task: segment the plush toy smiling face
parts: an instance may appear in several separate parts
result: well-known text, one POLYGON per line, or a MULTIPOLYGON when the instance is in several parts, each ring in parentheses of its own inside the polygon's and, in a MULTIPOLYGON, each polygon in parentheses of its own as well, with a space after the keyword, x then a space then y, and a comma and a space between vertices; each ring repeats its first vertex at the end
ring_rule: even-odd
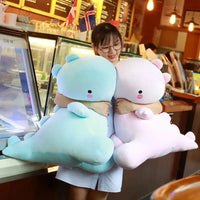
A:
POLYGON ((147 104, 152 103, 157 101, 163 96, 165 89, 165 85, 170 79, 170 78, 169 74, 162 73, 160 70, 162 68, 162 64, 161 61, 156 61, 158 62, 154 64, 147 60, 140 58, 129 58, 131 59, 126 59, 119 62, 116 66, 118 72, 118 76, 116 89, 115 94, 115 98, 124 98, 129 100, 135 103, 142 104, 147 104))
POLYGON ((62 66, 58 65, 53 67, 53 75, 56 76, 58 85, 58 91, 59 93, 72 99, 84 101, 110 101, 114 92, 115 88, 116 80, 116 71, 114 66, 109 61, 102 57, 98 56, 90 56, 80 57, 74 54, 70 54, 66 59, 67 63, 62 66))

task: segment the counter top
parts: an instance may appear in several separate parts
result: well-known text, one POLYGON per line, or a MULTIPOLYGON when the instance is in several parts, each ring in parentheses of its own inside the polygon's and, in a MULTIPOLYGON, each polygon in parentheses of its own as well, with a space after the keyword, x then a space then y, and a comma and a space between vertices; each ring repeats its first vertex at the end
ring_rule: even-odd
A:
POLYGON ((181 99, 191 101, 189 102, 196 103, 200 103, 200 95, 196 95, 188 93, 184 93, 174 90, 171 91, 171 92, 173 96, 174 96, 181 99))
POLYGON ((165 101, 161 102, 163 106, 163 112, 167 112, 170 113, 175 112, 190 111, 193 109, 193 105, 185 101, 181 100, 167 100, 169 101, 165 101))
POLYGON ((9 158, 4 158, 3 155, 0 159, 0 183, 8 182, 11 181, 27 177, 44 173, 47 173, 53 169, 50 168, 49 170, 47 164, 31 162, 23 161, 15 159, 9 158))

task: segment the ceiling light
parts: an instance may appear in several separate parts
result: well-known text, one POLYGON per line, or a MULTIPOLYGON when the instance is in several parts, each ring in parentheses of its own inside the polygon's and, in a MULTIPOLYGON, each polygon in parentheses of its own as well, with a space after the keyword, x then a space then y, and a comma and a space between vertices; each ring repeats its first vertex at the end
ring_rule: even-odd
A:
POLYGON ((191 21, 188 27, 188 29, 191 33, 194 29, 194 23, 192 22, 191 21))
POLYGON ((169 22, 171 24, 175 24, 176 20, 176 14, 174 13, 175 14, 171 14, 169 22))
POLYGON ((153 0, 148 0, 147 6, 147 10, 152 11, 154 8, 154 4, 153 0))
POLYGON ((196 25, 200 25, 194 21, 194 17, 193 16, 189 22, 185 22, 185 24, 188 24, 188 29, 191 33, 194 29, 195 24, 196 25))
POLYGON ((178 18, 182 18, 181 17, 177 12, 176 7, 177 1, 175 1, 175 5, 173 11, 165 16, 170 16, 169 23, 173 25, 174 24, 176 23, 176 19, 178 18))

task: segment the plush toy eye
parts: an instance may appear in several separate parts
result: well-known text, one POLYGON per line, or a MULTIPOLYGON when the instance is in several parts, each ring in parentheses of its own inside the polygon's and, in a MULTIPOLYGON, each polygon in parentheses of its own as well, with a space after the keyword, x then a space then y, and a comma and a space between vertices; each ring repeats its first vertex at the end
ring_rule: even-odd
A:
POLYGON ((92 93, 92 90, 88 90, 88 93, 92 93))
POLYGON ((138 93, 141 94, 142 94, 142 90, 139 90, 138 93))

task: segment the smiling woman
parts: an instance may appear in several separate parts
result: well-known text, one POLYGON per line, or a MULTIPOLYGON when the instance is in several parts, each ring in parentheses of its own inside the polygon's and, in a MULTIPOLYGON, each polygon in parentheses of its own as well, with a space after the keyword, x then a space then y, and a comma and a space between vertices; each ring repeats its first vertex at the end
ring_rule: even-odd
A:
POLYGON ((99 55, 107 59, 114 64, 115 64, 118 62, 122 47, 122 39, 120 34, 117 28, 113 25, 109 23, 101 23, 95 27, 92 33, 92 44, 94 51, 96 55, 99 55))

